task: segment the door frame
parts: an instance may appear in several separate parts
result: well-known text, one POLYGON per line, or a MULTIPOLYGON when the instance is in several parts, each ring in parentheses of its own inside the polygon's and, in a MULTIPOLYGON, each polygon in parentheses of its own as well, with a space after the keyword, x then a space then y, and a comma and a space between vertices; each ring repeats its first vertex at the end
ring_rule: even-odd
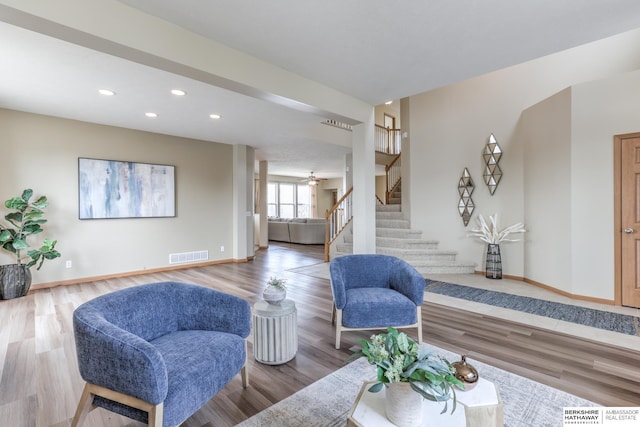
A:
POLYGON ((623 230, 622 219, 622 143, 624 139, 640 138, 640 132, 635 133, 614 135, 614 229, 614 301, 615 305, 622 305, 622 234, 623 230))

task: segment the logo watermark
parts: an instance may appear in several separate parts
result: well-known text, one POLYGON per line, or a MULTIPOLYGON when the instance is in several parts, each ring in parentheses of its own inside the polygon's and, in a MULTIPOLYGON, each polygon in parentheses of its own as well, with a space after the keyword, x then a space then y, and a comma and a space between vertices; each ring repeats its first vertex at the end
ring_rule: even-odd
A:
POLYGON ((565 407, 563 410, 563 427, 576 426, 598 425, 615 427, 640 426, 640 407, 565 407))

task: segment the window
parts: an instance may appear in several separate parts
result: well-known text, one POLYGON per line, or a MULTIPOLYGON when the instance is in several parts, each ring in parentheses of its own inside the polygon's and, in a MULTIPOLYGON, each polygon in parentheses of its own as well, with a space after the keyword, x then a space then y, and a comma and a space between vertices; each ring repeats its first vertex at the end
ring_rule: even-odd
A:
POLYGON ((279 183, 279 216, 286 218, 291 218, 295 217, 295 184, 283 183, 279 183))
POLYGON ((300 184, 281 182, 268 183, 267 188, 267 212, 268 216, 273 217, 293 218, 295 217, 306 218, 310 217, 310 195, 309 186, 305 184, 300 184))
POLYGON ((297 210, 297 217, 303 218, 307 218, 311 217, 310 212, 310 196, 309 185, 297 185, 297 204, 296 202, 297 210))
POLYGON ((267 188, 267 217, 278 217, 277 198, 277 184, 273 183, 268 183, 267 188))

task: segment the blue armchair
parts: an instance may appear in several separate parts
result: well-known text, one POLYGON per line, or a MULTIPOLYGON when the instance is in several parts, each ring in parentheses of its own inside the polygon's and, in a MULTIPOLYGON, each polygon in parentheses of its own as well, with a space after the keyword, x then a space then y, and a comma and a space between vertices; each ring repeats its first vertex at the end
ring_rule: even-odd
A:
POLYGON ((340 348, 341 331, 384 329, 390 326, 397 328, 417 328, 418 342, 422 343, 422 333, 421 308, 424 296, 425 280, 414 268, 404 261, 392 256, 375 254, 341 255, 330 262, 330 276, 334 303, 332 319, 336 327, 336 349, 340 348))
POLYGON ((89 411, 98 406, 156 427, 171 427, 179 425, 205 404, 241 371, 243 387, 248 386, 246 337, 250 334, 251 312, 249 303, 243 299, 205 287, 173 282, 164 282, 123 289, 98 297, 79 306, 74 312, 73 323, 79 371, 86 384, 72 423, 74 427, 81 424, 89 411))

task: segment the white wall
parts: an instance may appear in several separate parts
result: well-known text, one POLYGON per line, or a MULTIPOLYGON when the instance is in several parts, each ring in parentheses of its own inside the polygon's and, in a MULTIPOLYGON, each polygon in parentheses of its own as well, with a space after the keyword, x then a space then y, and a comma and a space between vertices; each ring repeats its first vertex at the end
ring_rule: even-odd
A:
POLYGON ((572 236, 571 222, 572 218, 571 199, 572 190, 571 119, 571 89, 567 89, 525 110, 522 116, 522 123, 518 136, 524 145, 524 198, 525 214, 524 221, 527 227, 524 277, 545 284, 566 292, 573 293, 571 272, 572 236))
POLYGON ((574 290, 578 289, 584 294, 613 298, 613 288, 605 285, 614 281, 614 234, 613 189, 614 183, 613 164, 613 136, 640 131, 640 71, 635 71, 604 80, 577 85, 572 88, 572 151, 571 178, 573 190, 571 196, 572 258, 574 290))
MULTIPOLYGON (((149 133, 0 109, 1 146, 3 163, 0 184, 0 201, 21 193, 24 188, 32 188, 36 194, 46 194, 50 203, 47 215, 48 222, 42 237, 57 239, 62 258, 46 263, 40 271, 33 271, 33 284, 45 283, 164 267, 168 266, 168 253, 209 250, 209 260, 224 260, 232 258, 232 146, 149 133), (78 157, 84 157, 176 165, 176 218, 85 220, 78 220, 78 157), (65 269, 65 260, 73 261, 73 268, 65 269), (220 251, 220 246, 225 246, 225 252, 220 251)), ((15 262, 3 252, 0 256, 1 264, 15 262)))
MULTIPOLYGON (((524 221, 528 217, 523 193, 525 188, 523 172, 527 166, 524 143, 519 137, 521 113, 529 107, 573 85, 597 80, 640 69, 640 31, 636 30, 415 96, 410 97, 410 176, 412 187, 410 191, 412 227, 422 229, 425 237, 439 240, 441 248, 458 250, 460 260, 474 260, 482 271, 485 246, 471 239, 457 211, 457 183, 464 167, 468 167, 476 184, 472 197, 476 205, 474 215, 500 213, 503 225, 524 221), (495 194, 491 197, 482 180, 482 151, 488 137, 492 132, 505 152, 500 164, 504 175, 495 194)), ((596 221, 604 221, 596 228, 609 229, 607 235, 596 238, 576 237, 576 232, 585 233, 587 222, 591 222, 592 213, 603 209, 602 205, 589 200, 589 190, 579 197, 575 188, 567 197, 573 198, 570 206, 547 206, 561 217, 572 216, 572 255, 555 248, 559 237, 547 242, 551 255, 568 261, 572 266, 573 283, 560 285, 566 278, 566 272, 550 279, 549 285, 571 290, 575 294, 610 299, 613 294, 613 273, 610 264, 602 272, 602 264, 592 262, 595 257, 590 248, 599 245, 612 252, 612 213, 596 214, 596 221), (578 220, 571 210, 589 213, 578 220), (595 283, 605 277, 609 283, 595 283)), ((591 121, 589 125, 601 127, 596 136, 590 131, 572 131, 571 179, 594 183, 593 175, 587 176, 589 168, 597 168, 596 194, 606 203, 604 210, 612 211, 612 138, 615 133, 638 130, 606 123, 613 112, 626 116, 636 114, 637 108, 631 109, 627 102, 610 112, 601 111, 606 106, 576 106, 576 102, 590 105, 591 100, 582 100, 578 91, 572 102, 577 120, 591 121), (603 139, 609 141, 608 148, 598 146, 594 153, 592 144, 603 144, 603 139)), ((505 244, 502 249, 504 274, 525 277, 525 247, 523 242, 505 244)), ((536 237, 533 229, 526 237, 528 241, 536 237)), ((526 186, 537 186, 535 182, 528 182, 526 186)), ((468 227, 476 225, 474 218, 468 227)))

